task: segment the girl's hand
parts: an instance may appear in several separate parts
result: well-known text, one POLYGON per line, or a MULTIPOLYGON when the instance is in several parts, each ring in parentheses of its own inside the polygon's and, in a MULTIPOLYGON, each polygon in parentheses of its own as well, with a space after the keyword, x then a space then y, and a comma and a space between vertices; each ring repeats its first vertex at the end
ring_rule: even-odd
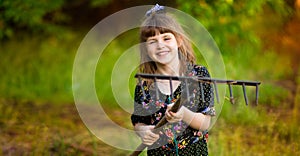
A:
POLYGON ((170 123, 173 123, 178 122, 182 120, 183 120, 184 112, 183 107, 185 106, 183 106, 175 113, 171 111, 170 112, 171 107, 175 104, 171 104, 167 106, 167 109, 165 113, 167 121, 170 123))
POLYGON ((155 126, 143 125, 139 125, 137 126, 136 127, 136 132, 140 137, 143 143, 143 144, 147 145, 151 145, 159 139, 159 135, 152 132, 152 130, 153 130, 155 126))

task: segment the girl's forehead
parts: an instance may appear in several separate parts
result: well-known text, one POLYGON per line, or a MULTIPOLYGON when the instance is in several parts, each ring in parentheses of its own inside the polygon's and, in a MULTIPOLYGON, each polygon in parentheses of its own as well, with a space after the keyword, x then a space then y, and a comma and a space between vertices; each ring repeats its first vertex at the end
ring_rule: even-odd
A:
POLYGON ((173 34, 169 32, 161 33, 159 32, 157 33, 153 36, 148 37, 148 41, 150 39, 160 38, 161 37, 167 37, 165 36, 170 37, 168 36, 173 37, 174 36, 175 38, 174 34, 173 34))

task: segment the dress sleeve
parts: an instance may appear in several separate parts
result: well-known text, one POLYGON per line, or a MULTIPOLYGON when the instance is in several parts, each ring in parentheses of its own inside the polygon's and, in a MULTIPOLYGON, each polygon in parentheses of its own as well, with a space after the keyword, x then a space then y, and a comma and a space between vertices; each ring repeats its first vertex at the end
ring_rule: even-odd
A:
POLYGON ((136 85, 135 89, 134 98, 134 111, 132 115, 131 116, 131 121, 134 126, 137 123, 143 123, 147 125, 150 125, 151 123, 151 115, 145 111, 147 111, 145 104, 148 103, 147 99, 148 99, 150 95, 149 94, 148 90, 147 90, 145 85, 141 86, 142 85, 136 85), (142 88, 140 87, 144 87, 144 94, 142 88))
MULTIPOLYGON (((203 89, 202 91, 201 89, 199 94, 202 94, 203 91, 204 99, 204 103, 203 101, 199 99, 199 102, 200 106, 198 112, 200 112, 207 115, 215 116, 216 114, 214 106, 214 91, 212 85, 208 83, 202 83, 203 89)), ((196 66, 195 68, 197 76, 202 77, 209 77, 210 79, 210 75, 206 67, 202 66, 196 66)), ((199 84, 200 86, 200 83, 199 84)))

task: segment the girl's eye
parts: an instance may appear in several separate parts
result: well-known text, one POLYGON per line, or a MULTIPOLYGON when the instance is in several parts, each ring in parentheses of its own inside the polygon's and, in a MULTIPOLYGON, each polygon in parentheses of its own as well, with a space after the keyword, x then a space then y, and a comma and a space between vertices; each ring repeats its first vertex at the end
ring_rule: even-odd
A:
POLYGON ((149 43, 147 44, 153 44, 157 41, 151 40, 147 42, 149 43))
POLYGON ((172 39, 168 37, 163 39, 166 41, 172 39))

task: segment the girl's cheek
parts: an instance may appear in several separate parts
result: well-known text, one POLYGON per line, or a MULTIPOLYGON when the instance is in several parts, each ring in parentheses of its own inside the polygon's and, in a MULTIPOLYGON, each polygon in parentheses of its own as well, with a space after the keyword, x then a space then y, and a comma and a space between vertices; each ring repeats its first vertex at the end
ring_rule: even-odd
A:
POLYGON ((152 46, 151 46, 147 48, 148 54, 150 54, 154 52, 155 50, 156 49, 152 46))

